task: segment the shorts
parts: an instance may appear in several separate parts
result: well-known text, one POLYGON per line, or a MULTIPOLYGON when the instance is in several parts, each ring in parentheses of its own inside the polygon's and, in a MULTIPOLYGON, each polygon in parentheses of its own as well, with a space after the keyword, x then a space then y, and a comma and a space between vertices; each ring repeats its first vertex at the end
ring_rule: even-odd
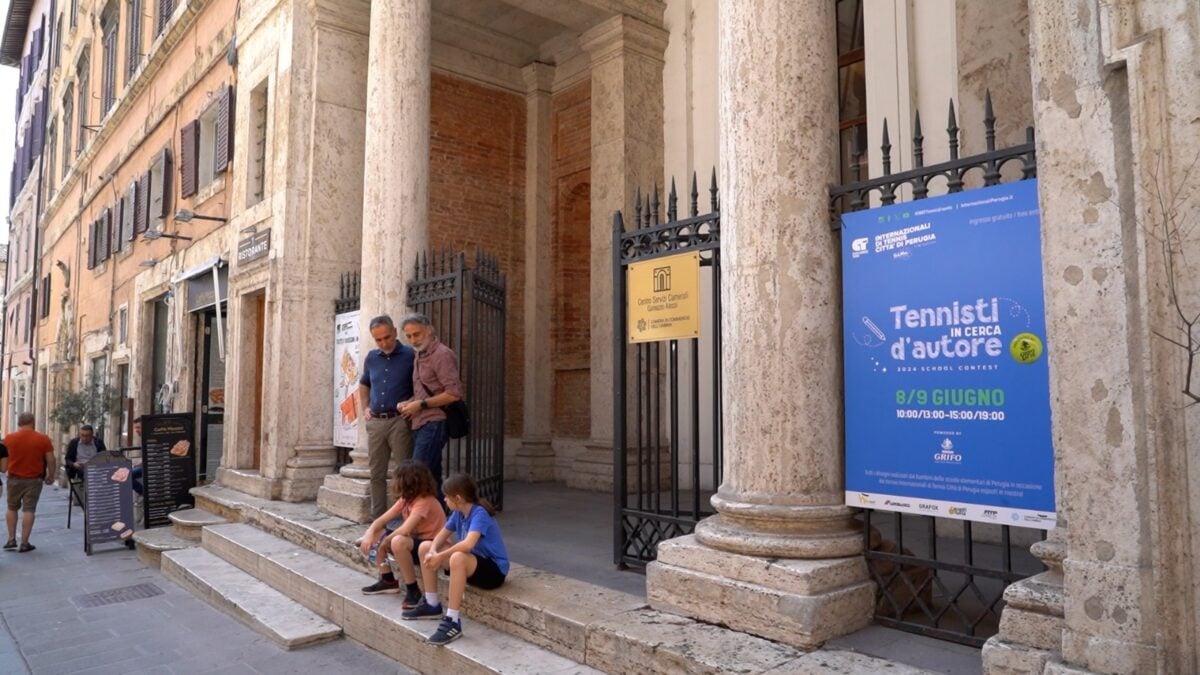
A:
POLYGON ((8 482, 8 510, 13 511, 20 509, 27 513, 34 513, 44 484, 41 478, 11 478, 8 482))
POLYGON ((506 575, 501 572, 495 561, 489 558, 475 555, 477 564, 475 572, 467 579, 467 583, 472 586, 482 589, 487 590, 498 588, 504 583, 506 575))

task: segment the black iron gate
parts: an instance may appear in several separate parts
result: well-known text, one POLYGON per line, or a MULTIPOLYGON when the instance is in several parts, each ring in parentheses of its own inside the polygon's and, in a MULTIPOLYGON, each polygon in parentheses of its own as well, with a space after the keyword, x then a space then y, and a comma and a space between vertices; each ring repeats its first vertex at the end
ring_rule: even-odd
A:
MULTIPOLYGON (((1046 534, 1040 530, 862 509, 864 549, 871 577, 877 584, 875 622, 892 627, 978 647, 998 631, 1004 590, 1010 583, 1043 571, 1042 563, 1029 553, 1029 545, 1046 534)), ((852 183, 830 189, 831 222, 834 229, 841 229, 841 213, 868 208, 873 195, 881 205, 890 205, 901 199, 919 200, 928 197, 931 186, 954 194, 970 188, 997 185, 1007 179, 1022 180, 1036 178, 1036 158, 1032 127, 1026 130, 1026 143, 997 151, 993 107, 989 92, 985 99, 984 132, 986 152, 959 158, 959 133, 953 101, 949 105, 948 125, 949 161, 925 167, 923 138, 919 112, 915 117, 912 140, 914 169, 895 174, 891 173, 892 157, 887 121, 882 125, 882 177, 860 181, 859 159, 863 153, 855 141, 852 183)))
POLYGON ((722 468, 721 422, 720 255, 719 198, 714 171, 710 188, 710 213, 699 215, 699 193, 695 174, 692 178, 688 217, 678 219, 676 189, 673 181, 666 203, 666 223, 661 220, 657 185, 644 200, 639 193, 634 209, 633 228, 627 232, 621 211, 615 214, 613 239, 614 289, 614 562, 621 566, 643 567, 655 558, 658 542, 691 533, 697 522, 713 513, 709 499, 720 483, 722 468), (630 264, 693 251, 699 252, 702 280, 709 280, 704 321, 713 327, 708 337, 631 345, 627 342, 627 269, 630 264), (702 386, 702 372, 713 379, 702 386))
POLYGON ((471 432, 466 438, 449 440, 443 465, 446 473, 467 472, 477 480, 481 494, 498 509, 503 509, 503 454, 505 419, 505 372, 506 284, 497 259, 476 250, 473 268, 468 266, 466 253, 443 252, 418 256, 414 276, 407 286, 407 305, 413 311, 424 314, 432 320, 439 338, 457 354, 471 417, 471 432))

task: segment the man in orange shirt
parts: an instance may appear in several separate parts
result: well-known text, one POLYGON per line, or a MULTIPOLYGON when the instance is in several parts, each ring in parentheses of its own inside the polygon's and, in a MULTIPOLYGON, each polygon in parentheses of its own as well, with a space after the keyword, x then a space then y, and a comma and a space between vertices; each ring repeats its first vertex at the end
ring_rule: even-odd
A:
POLYGON ((0 460, 0 471, 8 472, 8 506, 6 517, 8 539, 2 548, 9 550, 18 547, 15 535, 18 509, 22 511, 22 522, 20 552, 28 552, 36 549, 30 542, 30 536, 34 521, 36 506, 44 484, 51 485, 55 479, 56 464, 53 447, 49 437, 34 430, 35 419, 33 413, 25 412, 18 416, 18 430, 7 435, 2 443, 7 447, 8 457, 0 460))

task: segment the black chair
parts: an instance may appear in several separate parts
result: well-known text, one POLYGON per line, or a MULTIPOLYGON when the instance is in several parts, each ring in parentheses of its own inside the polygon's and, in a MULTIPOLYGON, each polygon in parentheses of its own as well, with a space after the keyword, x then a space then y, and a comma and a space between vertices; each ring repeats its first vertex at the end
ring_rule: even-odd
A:
POLYGON ((86 508, 85 503, 85 499, 84 480, 82 472, 76 473, 73 477, 70 471, 67 471, 68 478, 69 492, 67 523, 67 528, 70 529, 71 525, 71 520, 74 504, 78 504, 81 509, 86 508))

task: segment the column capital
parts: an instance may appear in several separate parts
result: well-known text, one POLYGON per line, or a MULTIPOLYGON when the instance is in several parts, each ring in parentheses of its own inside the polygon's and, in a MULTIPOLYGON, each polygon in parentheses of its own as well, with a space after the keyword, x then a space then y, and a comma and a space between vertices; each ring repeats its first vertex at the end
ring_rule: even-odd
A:
POLYGON ((536 95, 551 95, 555 76, 556 66, 536 61, 525 66, 520 70, 526 87, 525 92, 527 96, 536 95))
POLYGON ((626 15, 617 15, 591 28, 580 36, 579 41, 581 48, 589 54, 593 67, 609 60, 625 52, 632 52, 662 62, 670 35, 663 29, 626 15))

